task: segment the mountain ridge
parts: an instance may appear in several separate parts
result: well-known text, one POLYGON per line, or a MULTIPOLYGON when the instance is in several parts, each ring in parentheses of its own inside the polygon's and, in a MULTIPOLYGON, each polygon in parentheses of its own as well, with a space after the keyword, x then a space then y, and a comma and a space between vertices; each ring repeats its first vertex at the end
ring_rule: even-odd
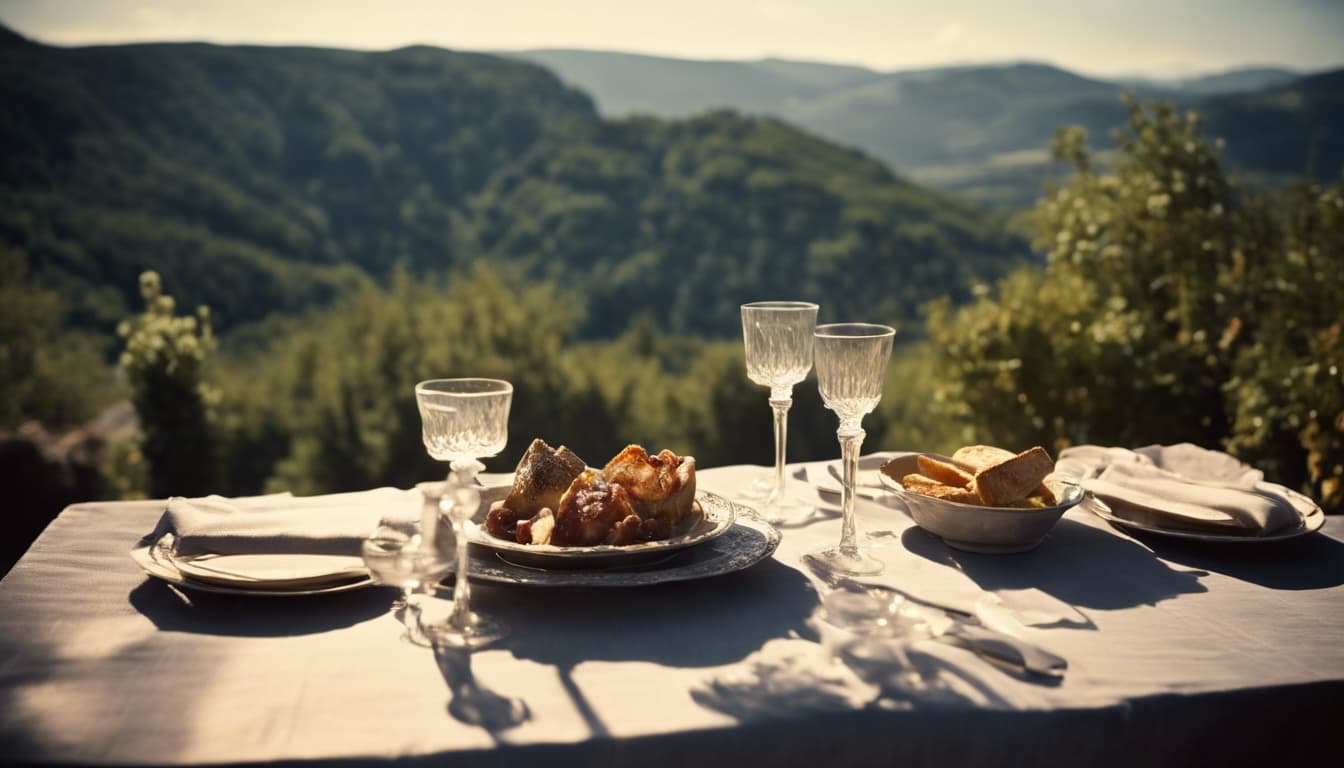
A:
POLYGON ((733 332, 739 304, 766 293, 799 293, 894 323, 916 320, 920 304, 938 296, 967 297, 972 279, 990 279, 1031 256, 1027 246, 992 217, 895 174, 866 154, 828 142, 777 119, 720 111, 685 120, 602 119, 590 98, 538 65, 485 54, 416 46, 381 52, 180 43, 72 48, 10 45, 0 48, 0 64, 15 75, 0 82, 0 99, 20 107, 0 114, 0 245, 26 253, 35 278, 62 291, 80 325, 107 329, 137 305, 137 275, 152 267, 183 306, 208 303, 221 331, 322 305, 407 269, 418 275, 448 271, 481 258, 507 265, 524 278, 552 278, 589 310, 585 336, 619 333, 634 316, 647 311, 669 332, 720 335, 733 332))
MULTIPOLYGON (((1338 155, 1341 121, 1335 110, 1305 106, 1297 117, 1277 108, 1276 124, 1251 113, 1252 94, 1260 90, 1291 89, 1292 84, 1344 70, 1300 74, 1283 68, 1253 66, 1186 78, 1156 79, 1113 79, 1082 74, 1039 60, 960 64, 885 72, 864 69, 869 75, 822 85, 814 78, 787 88, 776 81, 770 89, 757 88, 741 73, 754 71, 763 60, 714 61, 715 76, 696 89, 683 60, 666 57, 643 58, 640 78, 627 82, 606 80, 602 52, 568 50, 564 57, 541 51, 518 54, 552 68, 561 79, 591 93, 600 112, 609 116, 643 111, 673 118, 720 107, 776 116, 844 145, 859 148, 908 176, 989 205, 1019 210, 1036 198, 1049 171, 1047 149, 1052 132, 1062 124, 1081 124, 1098 143, 1127 120, 1121 95, 1128 92, 1144 100, 1163 99, 1194 110, 1213 104, 1207 125, 1211 135, 1227 137, 1234 169, 1260 178, 1280 178, 1288 167, 1306 167, 1293 143, 1318 142, 1320 156, 1328 160, 1338 155), (1270 145, 1283 148, 1283 156, 1269 157, 1264 150, 1234 146, 1255 141, 1238 122, 1249 118, 1263 130, 1285 132, 1270 145), (1300 124, 1303 115, 1328 122, 1321 131, 1300 124), (569 66, 570 59, 581 56, 585 62, 583 71, 569 66), (674 96, 659 96, 667 82, 674 84, 674 96), (1243 100, 1239 111, 1221 104, 1243 100)), ((796 71, 835 66, 824 63, 795 61, 788 64, 796 71)), ((1312 91, 1305 98, 1328 102, 1328 94, 1312 91)), ((773 73, 781 76, 789 70, 775 67, 773 73)), ((1317 173, 1331 177, 1328 165, 1317 173)))

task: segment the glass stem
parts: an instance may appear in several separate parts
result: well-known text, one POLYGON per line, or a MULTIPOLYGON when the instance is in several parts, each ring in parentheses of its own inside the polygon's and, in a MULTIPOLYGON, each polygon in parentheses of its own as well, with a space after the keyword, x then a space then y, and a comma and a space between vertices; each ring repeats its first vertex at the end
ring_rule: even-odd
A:
POLYGON ((408 637, 414 641, 419 638, 423 637, 423 633, 421 620, 422 608, 415 596, 420 587, 419 583, 404 585, 402 599, 403 604, 402 611, 402 622, 408 637))
POLYGON ((860 427, 847 427, 843 425, 837 433, 842 453, 842 530, 839 548, 844 555, 854 557, 859 555, 857 543, 854 516, 854 492, 858 468, 858 459, 861 445, 866 433, 860 427))
POLYGON ((791 396, 786 394, 773 393, 769 401, 773 411, 775 450, 775 471, 774 486, 767 500, 767 507, 775 507, 783 497, 785 482, 786 450, 787 440, 787 418, 792 402, 791 396))
POLYGON ((453 610, 450 621, 454 628, 465 629, 471 625, 470 598, 470 583, 468 573, 468 555, 467 522, 465 518, 460 518, 454 522, 457 537, 456 544, 456 562, 453 598, 453 610))
POLYGON ((449 492, 453 494, 454 505, 450 513, 456 535, 456 561, 453 597, 453 609, 450 619, 451 626, 460 631, 467 631, 473 625, 470 607, 470 594, 468 540, 468 522, 479 503, 479 494, 470 492, 475 490, 475 475, 482 466, 473 460, 469 462, 454 462, 449 492))

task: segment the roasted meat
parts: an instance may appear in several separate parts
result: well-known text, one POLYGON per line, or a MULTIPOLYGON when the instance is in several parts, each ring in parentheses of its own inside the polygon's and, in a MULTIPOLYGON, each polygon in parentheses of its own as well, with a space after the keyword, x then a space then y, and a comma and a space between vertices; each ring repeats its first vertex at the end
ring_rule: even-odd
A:
POLYGON ((533 441, 517 466, 512 487, 503 505, 511 511, 517 521, 533 517, 544 508, 556 510, 563 495, 576 477, 586 469, 586 463, 565 446, 553 449, 539 437, 533 441))
POLYGON ((629 445, 604 467, 602 474, 605 481, 625 487, 635 513, 644 520, 656 520, 669 531, 664 538, 674 530, 683 529, 693 522, 699 513, 694 501, 696 489, 695 472, 695 459, 689 456, 681 457, 666 449, 651 457, 640 445, 629 445))
POLYGON ((556 512, 550 543, 559 546, 593 546, 603 544, 626 544, 639 540, 640 519, 631 506, 629 494, 625 487, 605 480, 600 472, 589 470, 581 474, 571 485, 562 498, 556 512))
POLYGON ((509 496, 493 505, 486 519, 486 530, 493 536, 526 544, 549 544, 564 546, 622 545, 670 538, 674 531, 686 530, 704 514, 695 503, 695 460, 664 450, 652 457, 641 446, 629 445, 600 471, 586 468, 581 460, 566 448, 553 449, 537 438, 520 461, 509 496))

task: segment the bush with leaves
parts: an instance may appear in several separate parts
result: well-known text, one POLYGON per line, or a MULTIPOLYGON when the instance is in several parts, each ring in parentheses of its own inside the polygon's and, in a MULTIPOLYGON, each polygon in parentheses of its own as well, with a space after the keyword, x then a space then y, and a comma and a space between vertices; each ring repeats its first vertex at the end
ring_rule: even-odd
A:
POLYGON ((371 288, 315 317, 313 323, 277 345, 269 358, 258 362, 262 369, 276 364, 285 374, 272 390, 274 422, 289 424, 288 453, 277 464, 269 482, 272 488, 304 493, 359 489, 383 484, 404 487, 445 474, 447 468, 428 458, 423 445, 413 385, 428 378, 479 376, 503 378, 515 384, 508 446, 501 456, 487 462, 491 470, 508 472, 534 436, 568 444, 582 455, 598 456, 615 429, 590 372, 571 365, 561 352, 578 319, 575 305, 549 285, 527 285, 486 265, 478 265, 437 280, 397 272, 387 290, 371 288))
POLYGON ((12 428, 27 420, 36 420, 50 427, 62 428, 81 423, 111 401, 117 393, 111 374, 111 367, 104 362, 102 340, 92 334, 63 327, 65 307, 61 297, 54 291, 35 284, 28 279, 28 261, 24 251, 0 245, 0 428, 12 428))
POLYGON ((1282 224, 1277 228, 1261 224, 1261 228, 1275 235, 1272 244, 1279 258, 1264 259, 1258 270, 1245 276, 1251 299, 1247 322, 1234 329, 1245 338, 1225 388, 1233 405, 1229 448, 1296 486, 1303 485, 1329 509, 1344 508, 1344 268, 1344 188, 1306 184, 1278 196, 1274 210, 1283 211, 1282 224))
POLYGON ((118 333, 126 342, 119 363, 131 386, 132 400, 140 419, 143 434, 141 452, 148 465, 148 493, 153 497, 206 494, 218 490, 216 439, 212 424, 212 409, 219 399, 218 391, 207 383, 204 369, 215 344, 210 325, 208 308, 201 306, 195 316, 176 316, 173 297, 163 294, 159 275, 151 270, 140 275, 140 291, 146 307, 142 313, 119 324, 118 333))
MULTIPOLYGON (((227 396, 219 411, 227 489, 231 494, 273 490, 316 493, 389 485, 403 487, 443 475, 446 469, 428 457, 423 446, 413 388, 417 381, 435 377, 486 376, 505 378, 515 384, 508 447, 487 464, 492 471, 510 471, 534 436, 565 446, 598 465, 630 443, 695 455, 701 466, 773 460, 767 393, 747 380, 740 341, 705 341, 662 333, 652 320, 641 320, 614 341, 573 343, 582 308, 552 283, 528 284, 516 270, 480 264, 437 278, 398 273, 387 289, 373 288, 312 317, 296 331, 279 332, 269 351, 252 359, 232 359, 224 383, 227 396)), ((797 387, 791 419, 790 458, 796 460, 836 455, 834 416, 823 410, 814 384, 797 387)), ((875 448, 883 435, 885 419, 876 413, 866 423, 875 448)))
POLYGON ((1084 442, 1124 445, 1185 441, 1228 449, 1295 486, 1310 472, 1313 492, 1331 505, 1339 504, 1341 408, 1338 325, 1342 315, 1339 190, 1309 189, 1271 198, 1248 197, 1222 172, 1218 146, 1203 138, 1197 114, 1182 115, 1163 103, 1148 108, 1131 102, 1129 128, 1118 136, 1119 156, 1111 172, 1095 172, 1080 129, 1062 129, 1051 150, 1074 167, 1069 183, 1051 192, 1034 210, 1035 243, 1049 256, 1045 270, 1025 269, 1008 277, 967 307, 955 309, 945 301, 932 304, 928 322, 930 341, 937 353, 935 402, 963 426, 965 439, 1023 446, 1036 443, 1056 448, 1084 442))

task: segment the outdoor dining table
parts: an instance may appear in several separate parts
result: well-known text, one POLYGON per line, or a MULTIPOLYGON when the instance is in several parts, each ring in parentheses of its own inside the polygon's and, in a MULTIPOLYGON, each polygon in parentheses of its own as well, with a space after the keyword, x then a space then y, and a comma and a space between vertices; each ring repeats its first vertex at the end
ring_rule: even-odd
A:
MULTIPOLYGON (((819 511, 782 529, 774 555, 741 571, 695 580, 625 588, 546 587, 475 582, 472 606, 511 625, 506 639, 471 653, 439 652, 406 642, 389 607, 396 592, 380 587, 304 597, 225 595, 176 588, 142 572, 127 551, 157 523, 163 501, 91 502, 65 508, 0 583, 0 762, 41 765, 209 764, 608 765, 1138 765, 1277 764, 1329 753, 1344 706, 1344 518, 1333 517, 1316 533, 1280 543, 1219 545, 1131 536, 1080 507, 1069 510, 1040 546, 1021 554, 972 554, 952 549, 915 525, 898 503, 858 499, 860 540, 886 567, 879 580, 931 600, 946 590, 1002 596, 1042 594, 1076 611, 1072 620, 1026 626, 1020 636, 1068 660, 1062 679, 1020 674, 949 643, 921 642, 918 657, 944 684, 877 696, 838 655, 821 604, 827 588, 801 565, 802 554, 839 539, 834 497, 794 478, 789 491, 819 511), (477 690, 524 702, 528 716, 521 724, 468 724, 450 705, 465 679, 477 690)), ((701 468, 699 487, 732 496, 763 471, 759 466, 701 468)), ((816 463, 788 468, 812 478, 816 463)))

